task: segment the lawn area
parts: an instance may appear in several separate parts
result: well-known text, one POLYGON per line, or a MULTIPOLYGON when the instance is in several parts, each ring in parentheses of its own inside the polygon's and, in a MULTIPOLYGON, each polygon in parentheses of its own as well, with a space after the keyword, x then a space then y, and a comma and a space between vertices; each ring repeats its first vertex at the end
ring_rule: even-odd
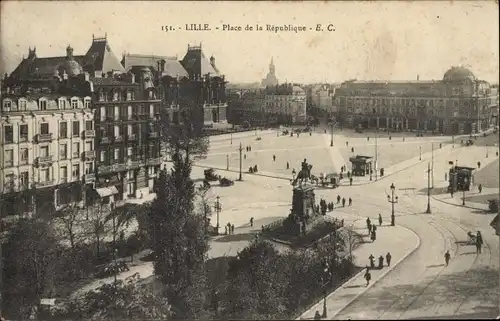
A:
POLYGON ((466 201, 468 201, 478 203, 488 204, 488 200, 493 199, 499 199, 499 197, 498 193, 494 194, 477 194, 472 196, 466 197, 466 201))
MULTIPOLYGON (((475 175, 475 185, 482 184, 483 187, 490 188, 499 188, 499 160, 498 158, 488 165, 478 171, 475 175)), ((492 155, 489 157, 497 157, 492 155)))

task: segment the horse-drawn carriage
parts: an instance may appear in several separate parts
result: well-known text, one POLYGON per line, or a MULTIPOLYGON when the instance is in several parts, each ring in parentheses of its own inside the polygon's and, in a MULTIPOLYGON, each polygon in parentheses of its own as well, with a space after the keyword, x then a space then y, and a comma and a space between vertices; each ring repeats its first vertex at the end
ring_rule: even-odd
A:
POLYGON ((219 182, 221 187, 226 187, 234 185, 234 181, 231 180, 226 178, 227 177, 224 177, 219 180, 219 182))

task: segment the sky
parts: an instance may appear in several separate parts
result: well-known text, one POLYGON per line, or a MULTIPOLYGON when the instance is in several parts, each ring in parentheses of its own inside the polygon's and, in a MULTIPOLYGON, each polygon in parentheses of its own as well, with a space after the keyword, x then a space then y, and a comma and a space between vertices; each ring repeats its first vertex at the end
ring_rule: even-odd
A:
POLYGON ((278 80, 301 83, 340 82, 351 79, 366 80, 415 80, 418 74, 421 80, 441 79, 449 67, 461 65, 469 68, 478 78, 498 84, 499 74, 499 19, 498 4, 493 1, 448 1, 388 2, 197 2, 69 1, 47 2, 0 1, 0 73, 11 72, 28 52, 28 47, 36 46, 37 57, 64 56, 67 45, 73 46, 75 55, 84 55, 92 42, 92 33, 97 37, 106 35, 112 50, 120 59, 123 52, 184 57, 188 45, 202 45, 205 56, 215 56, 217 66, 229 82, 260 82, 268 72, 270 60, 273 56, 278 80), (305 32, 266 31, 266 24, 306 26, 305 32), (185 24, 209 24, 210 31, 186 31, 185 24), (243 27, 242 31, 222 31, 224 24, 243 27), (162 26, 171 26, 177 30, 168 31, 162 30, 162 26), (253 27, 252 31, 244 31, 247 24, 253 27), (322 25, 322 31, 316 31, 317 23, 322 25), (255 30, 257 24, 263 27, 262 31, 255 30), (332 31, 326 29, 330 24, 332 31))

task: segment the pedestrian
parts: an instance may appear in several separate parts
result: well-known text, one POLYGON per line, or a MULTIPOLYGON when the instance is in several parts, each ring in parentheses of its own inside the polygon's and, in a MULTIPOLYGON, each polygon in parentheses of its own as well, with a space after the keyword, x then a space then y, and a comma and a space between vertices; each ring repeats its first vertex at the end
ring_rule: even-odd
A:
POLYGON ((348 141, 346 141, 346 146, 348 146, 348 141))
POLYGON ((481 166, 481 162, 479 161, 477 162, 478 168, 478 170, 481 166))
POLYGON ((370 267, 373 268, 375 267, 374 258, 374 257, 371 253, 369 257, 370 263, 370 267))
POLYGON ((277 160, 276 159, 276 156, 274 154, 273 156, 273 161, 277 160))
POLYGON ((231 234, 234 234, 234 231, 235 227, 233 223, 231 226, 231 234))
POLYGON ((447 181, 447 173, 445 171, 445 181, 447 181))
POLYGON ((252 216, 250 219, 250 224, 252 228, 253 226, 254 219, 252 216))
POLYGON ((339 194, 337 197, 337 204, 340 203, 341 197, 339 194))
POLYGON ((479 184, 478 189, 480 194, 482 191, 482 184, 479 184))
POLYGON ((373 243, 376 239, 376 234, 375 230, 372 229, 371 235, 371 239, 373 243))
POLYGON ((289 162, 287 162, 286 165, 287 171, 289 168, 289 162))
POLYGON ((370 139, 369 135, 367 138, 367 141, 371 140, 370 139))
POLYGON ((405 137, 403 137, 403 142, 405 142, 405 137))
POLYGON ((352 186, 353 180, 353 178, 351 177, 349 178, 350 184, 350 186, 352 186))
POLYGON ((382 224, 382 217, 380 213, 379 214, 378 218, 379 222, 379 226, 383 225, 382 224))
POLYGON ((452 198, 453 198, 454 192, 453 188, 454 189, 453 185, 450 191, 451 197, 452 198))
POLYGON ((371 221, 369 217, 368 217, 366 221, 367 227, 369 234, 371 233, 371 228, 372 224, 371 226, 371 221))
POLYGON ((351 172, 349 171, 347 171, 347 177, 350 178, 351 176, 351 172))
POLYGON ((352 198, 350 197, 349 196, 348 203, 349 201, 348 206, 350 206, 352 205, 352 198))
POLYGON ((314 316, 314 320, 321 320, 321 316, 318 310, 317 309, 314 316))
POLYGON ((228 222, 226 226, 229 234, 231 234, 231 224, 228 222))
POLYGON ((342 198, 342 206, 345 207, 346 199, 344 198, 342 198))
POLYGON ((246 154, 244 154, 244 159, 246 159, 246 154))
POLYGON ((312 134, 313 133, 309 132, 309 135, 312 136, 312 134))
POLYGON ((354 147, 352 147, 351 150, 352 153, 354 153, 354 147))
POLYGON ((448 266, 451 256, 449 252, 449 250, 447 250, 444 256, 445 260, 446 267, 447 266, 448 266))
POLYGON ((480 232, 481 231, 478 231, 476 237, 476 245, 477 253, 480 254, 481 252, 481 250, 483 242, 482 236, 480 232))
POLYGON ((498 157, 499 156, 499 152, 497 150, 496 152, 496 156, 498 157))
POLYGON ((376 232, 377 228, 378 227, 374 224, 372 224, 372 231, 375 232, 376 232))
POLYGON ((366 284, 366 288, 369 284, 371 279, 371 275, 369 271, 367 271, 364 276, 367 283, 366 284))
POLYGON ((379 260, 379 269, 382 269, 383 268, 383 264, 384 258, 381 254, 378 260, 379 260))
POLYGON ((386 255, 386 261, 389 268, 391 260, 392 257, 390 253, 388 252, 386 255))
POLYGON ((228 228, 229 227, 225 226, 225 235, 229 234, 228 233, 228 228))

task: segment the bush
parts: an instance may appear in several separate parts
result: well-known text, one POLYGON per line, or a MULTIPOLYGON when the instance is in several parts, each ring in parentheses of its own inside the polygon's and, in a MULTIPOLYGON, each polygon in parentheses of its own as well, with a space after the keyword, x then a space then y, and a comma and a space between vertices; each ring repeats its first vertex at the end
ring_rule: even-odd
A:
POLYGON ((308 246, 318 241, 329 234, 336 231, 338 227, 335 223, 328 221, 324 221, 317 224, 311 228, 311 230, 304 235, 300 235, 292 240, 291 246, 295 248, 296 247, 308 246))

